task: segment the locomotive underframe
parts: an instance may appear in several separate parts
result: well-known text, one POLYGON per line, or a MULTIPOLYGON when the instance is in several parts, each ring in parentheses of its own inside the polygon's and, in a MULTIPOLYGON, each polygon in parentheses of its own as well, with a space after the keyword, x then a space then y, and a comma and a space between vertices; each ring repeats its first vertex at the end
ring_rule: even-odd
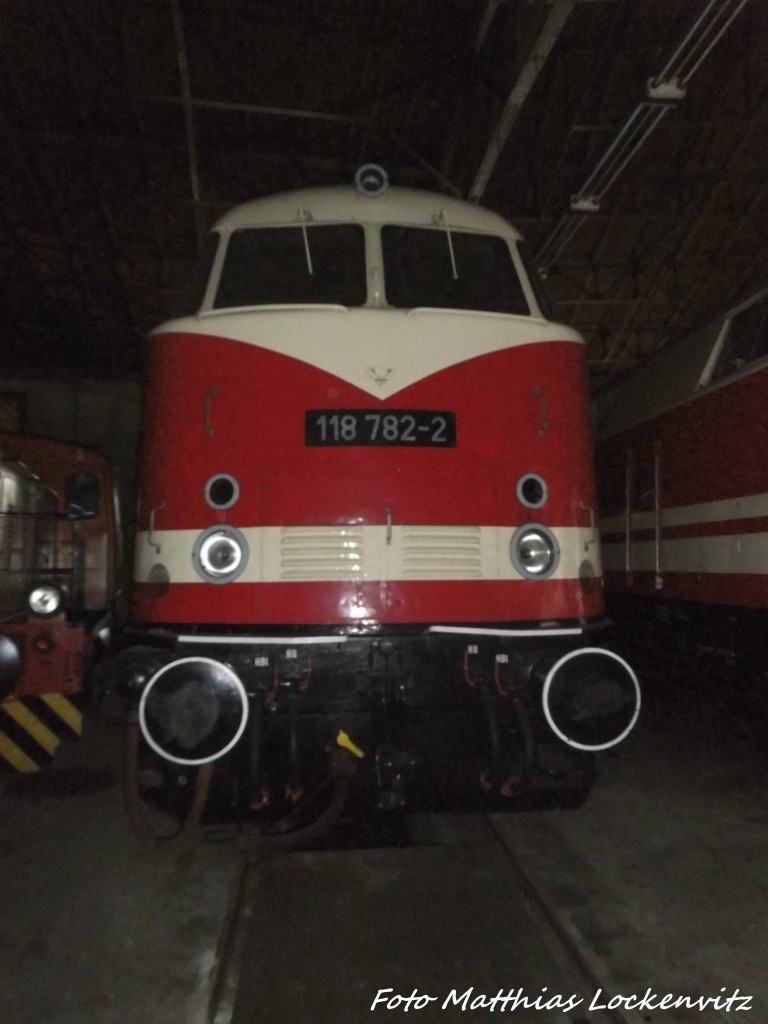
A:
MULTIPOLYGON (((233 669, 243 685, 250 705, 247 726, 236 746, 216 763, 218 803, 241 816, 281 817, 328 785, 330 758, 344 733, 363 756, 356 758, 355 799, 382 812, 402 809, 439 811, 506 810, 579 805, 588 794, 595 777, 595 755, 565 744, 546 723, 535 667, 594 641, 606 624, 602 621, 561 624, 561 630, 541 630, 541 637, 435 633, 423 627, 337 630, 317 643, 306 630, 276 631, 265 641, 230 631, 217 635, 208 629, 154 630, 133 635, 141 645, 124 650, 116 676, 136 707, 144 684, 162 666, 183 658, 209 658, 233 669)), ((195 773, 187 768, 166 762, 163 773, 187 784, 195 773)))
POLYGON ((768 679, 768 609, 714 605, 625 592, 607 594, 607 611, 620 628, 628 657, 634 662, 648 661, 649 669, 645 673, 649 698, 663 715, 673 705, 712 717, 721 725, 743 723, 762 735, 766 723, 765 690, 768 679))

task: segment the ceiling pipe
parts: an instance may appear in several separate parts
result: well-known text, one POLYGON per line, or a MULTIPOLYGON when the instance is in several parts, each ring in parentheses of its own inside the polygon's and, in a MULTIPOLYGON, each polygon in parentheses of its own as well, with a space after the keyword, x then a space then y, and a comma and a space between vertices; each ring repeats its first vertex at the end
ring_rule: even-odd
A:
POLYGON ((735 6, 731 7, 731 0, 709 0, 709 2, 663 70, 650 84, 654 87, 666 81, 677 80, 684 87, 735 18, 746 4, 746 0, 737 0, 735 6), (695 64, 686 71, 686 62, 695 59, 695 64), (714 6, 715 11, 708 23, 706 20, 714 6), (717 32, 713 39, 707 39, 713 32, 717 32), (718 22, 724 18, 724 23, 718 28, 718 22), (703 52, 697 53, 704 46, 703 52))
POLYGON ((692 76, 746 4, 747 0, 709 0, 661 72, 647 81, 647 98, 636 106, 582 187, 570 199, 570 213, 566 213, 548 236, 537 254, 536 261, 541 273, 545 276, 573 238, 587 216, 600 210, 602 198, 672 108, 685 98, 687 86, 692 76))

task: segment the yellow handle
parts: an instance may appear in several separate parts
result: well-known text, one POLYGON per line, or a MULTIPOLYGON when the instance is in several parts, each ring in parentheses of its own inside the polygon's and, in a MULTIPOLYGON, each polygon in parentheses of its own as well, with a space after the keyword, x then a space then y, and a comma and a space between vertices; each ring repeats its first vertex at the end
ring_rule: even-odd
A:
POLYGON ((343 731, 339 731, 336 739, 337 745, 348 751, 355 756, 362 759, 365 756, 362 750, 354 744, 347 734, 343 731))

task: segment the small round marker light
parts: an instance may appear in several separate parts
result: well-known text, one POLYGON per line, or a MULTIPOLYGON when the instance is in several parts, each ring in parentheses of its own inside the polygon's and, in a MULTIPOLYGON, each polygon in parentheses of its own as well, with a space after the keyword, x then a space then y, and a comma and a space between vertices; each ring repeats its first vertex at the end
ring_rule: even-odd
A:
POLYGON ((237 502, 240 492, 237 480, 231 475, 222 473, 211 477, 205 485, 205 500, 210 507, 219 510, 224 510, 230 508, 237 502))
POLYGON ((548 495, 547 485, 542 477, 534 473, 527 473, 517 481, 516 492, 519 501, 525 506, 529 508, 537 508, 541 507, 546 503, 548 495))
POLYGON ((385 169, 379 165, 371 163, 361 166, 357 171, 353 180, 357 193, 367 198, 376 198, 382 195, 388 187, 389 183, 388 175, 385 169))

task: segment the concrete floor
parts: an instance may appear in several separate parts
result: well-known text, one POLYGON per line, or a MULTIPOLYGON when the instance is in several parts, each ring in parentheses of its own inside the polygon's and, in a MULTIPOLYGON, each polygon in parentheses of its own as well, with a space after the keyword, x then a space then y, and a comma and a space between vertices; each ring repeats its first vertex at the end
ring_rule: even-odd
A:
MULTIPOLYGON (((609 995, 645 993, 726 996, 738 989, 751 997, 751 1012, 726 1013, 671 1010, 638 1015, 637 1021, 768 1022, 768 985, 764 957, 768 944, 768 809, 765 801, 767 766, 761 752, 733 738, 683 740, 685 722, 647 715, 635 735, 606 764, 603 778, 589 802, 579 811, 495 817, 495 823, 609 995)), ((6 779, 0 786, 0 978, 0 1023, 14 1024, 203 1024, 219 939, 240 865, 233 844, 171 842, 149 848, 129 832, 123 821, 119 786, 55 797, 10 790, 6 779)), ((357 1024, 380 989, 409 981, 431 995, 472 983, 479 993, 526 983, 530 996, 547 984, 551 993, 564 992, 565 976, 534 940, 516 947, 514 936, 535 935, 523 908, 511 906, 510 867, 479 820, 441 818, 414 821, 417 849, 290 855, 260 868, 253 893, 255 930, 246 958, 236 1024, 286 1021, 357 1024), (372 907, 379 916, 379 935, 367 914, 372 907)), ((93 729, 81 751, 92 768, 119 774, 114 731, 93 729)), ((546 1024, 544 1012, 516 1010, 514 1019, 546 1024)), ((402 1010, 376 1010, 385 1020, 398 1019, 402 1010)), ((580 1018, 560 1013, 552 1018, 568 1022, 580 1018)))
MULTIPOLYGON (((129 830, 123 815, 119 782, 121 735, 113 728, 89 731, 78 753, 96 775, 85 778, 101 785, 92 792, 73 786, 73 795, 50 796, 38 794, 42 774, 10 780, 5 776, 0 796, 0 905, 2 916, 0 939, 0 1024, 204 1024, 210 977, 237 863, 232 847, 177 841, 150 846, 129 830)), ((65 780, 72 768, 63 768, 65 780)))
POLYGON ((490 840, 487 832, 475 842, 415 848, 303 853, 264 864, 253 895, 250 934, 242 962, 233 1024, 356 1023, 369 1017, 398 1018, 406 1011, 427 1024, 455 1024, 466 1019, 469 1004, 480 999, 470 1016, 488 1018, 488 999, 500 991, 519 993, 517 1019, 524 1015, 525 998, 532 1017, 544 1024, 598 1024, 600 1017, 584 1016, 578 994, 584 982, 517 888, 501 845, 490 840), (536 998, 561 996, 549 1009, 531 1009, 536 998), (416 997, 408 1011, 404 999, 415 993, 416 997))
POLYGON ((497 826, 566 929, 592 961, 595 975, 614 993, 654 991, 726 997, 736 990, 751 997, 751 1009, 718 1016, 716 1012, 658 1012, 651 1019, 718 1021, 733 1019, 768 1022, 768 975, 765 958, 768 941, 768 757, 735 738, 711 734, 696 741, 684 738, 684 721, 646 720, 643 726, 611 760, 594 795, 579 812, 497 819, 497 826))

